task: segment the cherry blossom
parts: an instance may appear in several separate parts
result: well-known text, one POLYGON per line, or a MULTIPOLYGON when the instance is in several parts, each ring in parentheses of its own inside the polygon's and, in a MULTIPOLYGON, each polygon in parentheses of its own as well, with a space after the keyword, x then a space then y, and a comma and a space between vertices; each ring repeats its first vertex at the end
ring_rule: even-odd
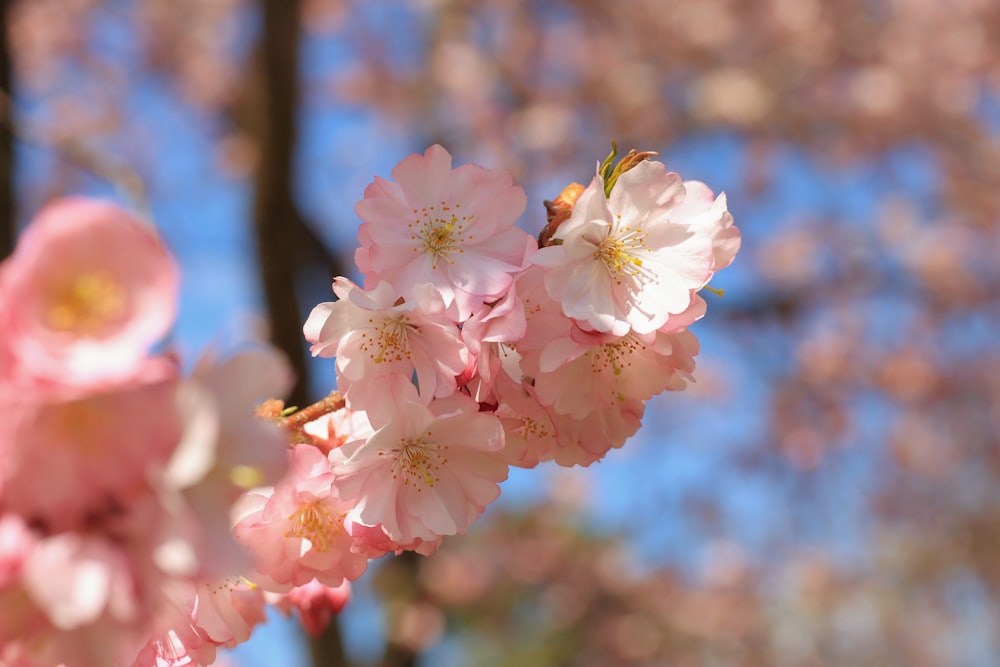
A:
POLYGON ((381 281, 388 281, 406 298, 412 286, 429 283, 439 290, 447 307, 457 306, 457 321, 464 321, 485 302, 495 301, 504 295, 527 254, 534 250, 534 240, 513 224, 525 209, 526 200, 523 190, 514 185, 509 174, 471 164, 452 169, 452 157, 442 146, 434 145, 422 155, 413 154, 402 161, 391 171, 394 182, 378 178, 366 189, 364 199, 357 204, 356 211, 364 221, 359 229, 360 246, 355 255, 356 266, 366 275, 365 287, 370 287, 381 281))
POLYGON ((370 380, 393 375, 409 378, 415 372, 421 396, 425 402, 436 396, 447 396, 455 390, 456 378, 468 365, 468 353, 461 339, 459 330, 444 313, 444 305, 438 293, 428 285, 416 286, 408 302, 396 305, 397 295, 390 284, 380 283, 370 290, 362 290, 345 278, 337 278, 332 285, 339 301, 320 304, 313 309, 304 327, 305 338, 312 343, 312 354, 326 357, 335 356, 339 389, 354 408, 366 408, 381 398, 381 393, 370 380))
POLYGON ((179 278, 173 261, 154 232, 124 210, 109 202, 75 197, 53 203, 38 214, 19 240, 17 252, 0 266, 0 326, 18 374, 56 383, 85 384, 128 376, 141 364, 151 345, 166 333, 174 319, 179 278))
POLYGON ((254 579, 270 590, 281 592, 306 584, 314 578, 329 586, 337 586, 346 579, 354 580, 366 570, 368 556, 351 551, 353 539, 344 529, 344 518, 353 506, 339 497, 333 485, 335 480, 329 460, 316 448, 309 445, 298 445, 289 451, 290 465, 288 476, 275 487, 258 489, 248 493, 239 504, 234 529, 237 538, 253 555, 258 574, 254 579))
POLYGON ((503 428, 495 416, 479 412, 476 402, 459 395, 424 406, 413 395, 410 399, 397 397, 390 401, 393 417, 382 423, 373 422, 376 432, 366 440, 348 443, 331 453, 335 478, 334 485, 343 497, 355 504, 347 517, 353 522, 367 526, 380 524, 388 537, 399 544, 462 533, 500 493, 498 483, 507 478, 507 466, 500 452, 504 443, 503 428))
POLYGON ((280 400, 293 381, 287 363, 264 347, 220 359, 209 354, 184 378, 179 360, 149 353, 173 322, 177 277, 173 261, 153 232, 112 204, 79 199, 52 204, 30 226, 13 256, 0 269, 0 374, 0 397, 8 411, 0 424, 0 665, 190 667, 215 662, 217 649, 246 642, 269 601, 287 614, 295 608, 308 632, 319 633, 349 600, 350 586, 373 558, 409 550, 431 556, 447 536, 463 534, 499 495, 510 465, 528 467, 550 460, 561 466, 590 465, 637 432, 648 398, 666 390, 681 390, 691 381, 699 342, 688 329, 707 312, 698 290, 733 260, 741 241, 724 199, 637 153, 561 200, 559 219, 543 232, 544 249, 514 224, 526 201, 509 174, 469 164, 453 169, 451 156, 439 145, 399 162, 390 181, 376 178, 356 208, 362 219, 356 260, 365 277, 363 288, 340 276, 332 284, 337 300, 315 306, 302 328, 314 356, 335 358, 338 391, 296 413, 280 400))
POLYGON ((0 422, 0 507, 43 522, 51 528, 62 530, 80 526, 85 520, 127 505, 134 496, 149 492, 148 473, 151 466, 164 465, 180 440, 181 426, 174 402, 177 385, 176 371, 171 365, 150 361, 135 380, 96 392, 25 390, 9 400, 7 418, 0 422))
POLYGON ((556 244, 540 249, 531 260, 546 269, 545 284, 552 297, 560 302, 566 315, 576 319, 588 328, 621 336, 631 331, 647 335, 662 326, 670 315, 685 311, 691 303, 691 291, 702 288, 712 276, 714 231, 703 224, 691 224, 678 208, 686 195, 679 175, 667 172, 663 163, 645 160, 621 175, 606 198, 604 178, 597 176, 578 198, 569 219, 560 225, 554 235, 556 244))
POLYGON ((535 390, 542 404, 552 406, 556 413, 585 418, 591 411, 606 409, 629 399, 646 400, 672 386, 678 381, 675 376, 688 366, 683 350, 676 350, 671 336, 659 332, 643 335, 633 332, 621 337, 584 331, 572 324, 557 342, 545 349, 523 351, 522 369, 535 380, 535 390))

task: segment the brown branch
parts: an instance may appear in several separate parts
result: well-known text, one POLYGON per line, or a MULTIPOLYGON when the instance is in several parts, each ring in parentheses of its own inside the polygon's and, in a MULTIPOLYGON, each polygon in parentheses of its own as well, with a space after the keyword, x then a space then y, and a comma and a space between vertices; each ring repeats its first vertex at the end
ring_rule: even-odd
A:
POLYGON ((299 429, 303 427, 308 423, 325 415, 339 410, 345 407, 346 401, 338 391, 333 391, 328 396, 321 400, 297 411, 284 419, 283 422, 288 428, 299 429))
MULTIPOLYGON (((13 134, 9 125, 5 123, 0 126, 0 260, 13 253, 16 231, 16 207, 13 186, 14 167, 13 134)), ((7 22, 10 0, 0 0, 0 19, 3 23, 0 27, 0 91, 3 95, 4 107, 2 111, 4 118, 9 120, 11 111, 9 101, 13 96, 12 67, 7 22)))
POLYGON ((300 217, 293 197, 292 180, 297 131, 295 119, 298 103, 299 0, 259 0, 262 26, 257 80, 247 105, 257 111, 253 130, 260 150, 255 182, 254 218, 263 291, 270 321, 272 342, 287 355, 299 380, 290 397, 290 402, 301 405, 307 403, 308 372, 301 329, 299 304, 295 288, 295 237, 289 233, 300 217))

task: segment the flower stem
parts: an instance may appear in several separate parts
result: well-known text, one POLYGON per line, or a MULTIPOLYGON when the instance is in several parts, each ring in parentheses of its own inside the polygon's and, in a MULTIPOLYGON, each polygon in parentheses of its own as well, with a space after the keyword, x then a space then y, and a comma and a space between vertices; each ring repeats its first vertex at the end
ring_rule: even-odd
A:
POLYGON ((319 401, 297 411, 291 415, 283 419, 282 422, 286 427, 293 429, 300 429, 307 423, 317 419, 322 416, 339 410, 344 408, 346 404, 345 400, 338 391, 334 390, 327 396, 319 401))

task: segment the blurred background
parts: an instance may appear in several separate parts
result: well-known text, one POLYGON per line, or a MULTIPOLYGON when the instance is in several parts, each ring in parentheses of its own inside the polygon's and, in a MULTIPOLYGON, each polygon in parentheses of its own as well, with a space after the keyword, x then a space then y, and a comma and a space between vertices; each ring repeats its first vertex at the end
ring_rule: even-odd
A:
POLYGON ((294 359, 301 379, 294 404, 332 389, 332 363, 306 363, 300 327, 312 305, 329 299, 332 275, 351 275, 358 220, 352 209, 368 183, 407 155, 440 141, 456 159, 511 171, 529 195, 522 226, 535 235, 546 221, 543 205, 571 181, 588 182, 614 138, 622 148, 657 150, 670 168, 725 192, 745 243, 734 265, 716 278, 707 316, 692 329, 703 342, 693 389, 653 400, 638 436, 589 469, 513 471, 499 503, 463 538, 452 538, 435 557, 383 559, 364 577, 336 627, 312 643, 278 617, 225 659, 232 665, 434 667, 781 666, 992 666, 1000 660, 1000 4, 989 0, 2 0, 7 29, 0 42, 3 125, 0 137, 0 257, 9 252, 15 232, 50 198, 69 193, 107 194, 150 213, 178 257, 185 275, 181 313, 171 343, 190 365, 206 350, 227 352, 248 341, 270 338, 294 359))

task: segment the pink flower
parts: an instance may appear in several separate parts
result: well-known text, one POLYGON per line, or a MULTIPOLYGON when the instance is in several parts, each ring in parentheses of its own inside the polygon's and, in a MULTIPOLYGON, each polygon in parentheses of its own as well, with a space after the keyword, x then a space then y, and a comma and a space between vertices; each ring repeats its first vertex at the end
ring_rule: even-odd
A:
POLYGON ((405 551, 413 551, 422 555, 428 556, 436 552, 440 546, 443 538, 439 537, 429 541, 420 539, 419 538, 410 542, 402 543, 392 540, 385 531, 381 524, 369 526, 354 522, 349 515, 345 520, 345 528, 354 539, 353 551, 366 554, 371 559, 379 558, 388 553, 394 553, 398 555, 405 551))
POLYGON ((705 231, 712 237, 713 253, 713 271, 718 272, 731 264, 741 245, 741 235, 739 229, 735 227, 732 215, 728 212, 726 197, 724 193, 716 197, 708 186, 698 181, 685 181, 683 185, 686 193, 685 199, 672 211, 672 218, 682 220, 691 226, 705 231))
POLYGON ((24 568, 23 581, 33 600, 56 628, 67 630, 94 623, 104 614, 120 624, 134 624, 150 612, 141 598, 140 576, 124 550, 106 540, 75 533, 63 533, 38 542, 24 568))
POLYGON ((574 327, 550 350, 526 352, 521 364, 526 374, 534 377, 536 393, 543 404, 551 406, 556 413, 582 418, 594 410, 605 410, 627 400, 646 400, 682 381, 677 374, 685 371, 689 358, 675 348, 675 341, 670 335, 657 332, 646 335, 630 333, 623 337, 585 332, 574 327))
POLYGON ((622 447, 627 439, 633 435, 640 427, 645 405, 643 401, 631 399, 613 405, 607 409, 595 410, 582 419, 556 414, 552 416, 558 435, 558 445, 555 449, 553 459, 558 465, 568 467, 579 465, 587 466, 603 458, 610 449, 622 447))
POLYGON ((14 514, 2 514, 0 518, 0 591, 16 580, 34 545, 36 539, 19 516, 14 514))
POLYGON ((220 581, 202 584, 197 587, 197 605, 194 617, 194 624, 205 638, 214 645, 231 648, 248 640, 254 627, 266 621, 264 594, 256 585, 241 577, 229 577, 220 581))
POLYGON ((507 478, 507 466, 501 453, 504 443, 503 428, 495 416, 479 412, 476 402, 459 394, 424 406, 416 400, 415 391, 408 397, 398 395, 387 401, 391 418, 378 422, 373 419, 374 434, 366 440, 348 443, 331 453, 336 477, 334 484, 343 497, 351 499, 355 505, 348 515, 348 521, 371 527, 380 524, 390 539, 401 545, 419 540, 432 541, 442 536, 462 533, 500 493, 498 483, 507 478))
POLYGON ((339 614, 350 600, 351 593, 350 584, 346 581, 335 587, 326 586, 314 580, 306 584, 299 586, 284 594, 268 596, 269 602, 275 606, 286 616, 296 609, 303 627, 310 636, 317 637, 321 635, 335 615, 339 614))
POLYGON ((290 450, 290 468, 287 477, 275 487, 256 490, 247 494, 237 509, 234 531, 237 538, 252 554, 260 577, 254 579, 269 591, 282 592, 307 583, 314 578, 329 586, 336 586, 346 579, 355 580, 366 570, 368 556, 351 551, 353 539, 344 529, 344 517, 353 506, 339 498, 333 487, 334 477, 329 460, 317 449, 309 445, 299 445, 290 450))
POLYGON ((528 234, 513 226, 527 204, 523 189, 513 185, 510 174, 469 164, 453 169, 451 155, 438 144, 421 155, 414 154, 401 161, 392 171, 393 182, 378 178, 366 189, 364 199, 356 205, 356 211, 364 221, 359 230, 360 247, 355 256, 357 266, 366 275, 365 286, 369 287, 380 281, 388 281, 405 297, 414 285, 429 283, 439 290, 447 307, 457 304, 458 321, 463 321, 482 304, 502 297, 512 282, 511 274, 519 269, 526 255, 534 250, 534 242, 528 234))
POLYGON ((456 390, 455 378, 468 366, 468 354, 457 327, 444 313, 444 305, 438 293, 428 285, 416 286, 405 303, 395 305, 398 298, 390 283, 380 283, 370 290, 362 290, 345 278, 337 278, 332 285, 339 301, 316 305, 304 326, 305 338, 313 343, 311 350, 314 356, 336 357, 339 390, 353 407, 366 409, 382 399, 382 390, 372 379, 401 376, 408 380, 416 372, 422 398, 425 402, 436 396, 447 396, 456 390))
POLYGON ((177 384, 176 371, 171 365, 149 361, 134 380, 94 393, 63 390, 56 391, 26 390, 7 400, 5 420, 0 420, 0 507, 43 522, 48 529, 60 530, 71 529, 117 508, 127 507, 133 497, 150 492, 150 472, 164 465, 180 440, 181 428, 174 401, 177 384))
POLYGON ((162 337, 173 323, 178 287, 178 275, 174 263, 155 233, 122 209, 110 203, 80 198, 62 200, 43 209, 22 235, 14 255, 0 266, 0 328, 18 374, 62 384, 86 385, 131 375, 142 361, 150 346, 162 337))
POLYGON ((532 386, 526 383, 518 383, 505 373, 500 373, 495 386, 501 401, 496 412, 504 428, 506 445, 504 451, 505 456, 511 465, 524 468, 533 468, 543 461, 553 460, 559 440, 551 412, 539 402, 532 386))
POLYGON ((193 667, 214 664, 218 647, 231 648, 248 640, 253 628, 266 620, 264 595, 260 589, 248 581, 238 577, 230 577, 222 580, 199 584, 172 582, 165 590, 167 600, 154 620, 150 635, 135 657, 132 667, 193 667))
POLYGON ((662 331, 640 334, 634 331, 622 336, 584 330, 563 315, 559 306, 540 285, 537 271, 526 271, 519 279, 518 290, 524 299, 528 325, 525 337, 516 345, 521 357, 520 368, 532 383, 538 400, 556 413, 582 419, 595 410, 606 410, 628 400, 643 400, 685 381, 693 364, 690 343, 679 345, 673 336, 662 331))
POLYGON ((284 395, 291 383, 291 372, 285 359, 272 348, 250 348, 221 362, 203 358, 191 377, 182 382, 176 394, 178 410, 182 416, 184 429, 180 442, 157 479, 162 501, 171 509, 178 531, 169 539, 174 550, 162 552, 176 561, 171 570, 184 569, 184 561, 202 577, 217 579, 249 566, 246 551, 232 540, 230 510, 247 489, 277 483, 287 470, 287 433, 272 422, 253 416, 254 407, 267 398, 284 395))
POLYGON ((474 363, 461 384, 468 385, 473 396, 479 401, 492 400, 492 384, 507 362, 516 367, 516 361, 508 361, 505 356, 512 354, 511 346, 524 336, 526 323, 523 301, 518 297, 515 282, 504 298, 490 306, 484 306, 470 317, 463 325, 461 334, 470 352, 474 363))
POLYGON ((692 224, 677 212, 684 197, 684 188, 677 174, 667 172, 661 162, 643 161, 619 177, 609 197, 605 197, 603 180, 597 176, 577 200, 570 218, 558 227, 554 238, 562 244, 542 248, 531 260, 546 269, 545 285, 550 295, 561 303, 564 314, 579 321, 584 327, 621 336, 631 331, 646 335, 661 327, 670 315, 683 312, 690 304, 692 291, 702 288, 711 277, 713 266, 713 232, 705 226, 692 224))

